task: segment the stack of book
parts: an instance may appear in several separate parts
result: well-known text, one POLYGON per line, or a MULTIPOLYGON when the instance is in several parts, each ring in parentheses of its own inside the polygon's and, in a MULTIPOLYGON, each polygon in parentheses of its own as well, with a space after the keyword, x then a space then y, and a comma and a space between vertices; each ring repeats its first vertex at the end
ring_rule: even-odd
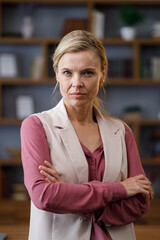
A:
POLYGON ((152 57, 151 60, 151 77, 153 80, 160 81, 160 57, 152 57))
POLYGON ((13 184, 12 187, 12 192, 13 190, 12 195, 12 199, 15 200, 23 201, 24 199, 24 201, 29 199, 27 191, 24 185, 25 184, 16 183, 18 184, 13 184))
POLYGON ((109 59, 108 62, 108 77, 111 78, 132 78, 133 76, 133 61, 130 59, 109 59))
POLYGON ((147 79, 150 78, 154 81, 160 81, 160 57, 154 56, 149 59, 145 59, 145 58, 141 60, 141 78, 147 79))

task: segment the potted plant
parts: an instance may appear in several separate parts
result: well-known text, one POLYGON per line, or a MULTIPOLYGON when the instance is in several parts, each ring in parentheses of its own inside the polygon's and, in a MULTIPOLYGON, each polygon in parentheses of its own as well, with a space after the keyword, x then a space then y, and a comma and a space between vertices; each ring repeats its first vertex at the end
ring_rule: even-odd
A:
POLYGON ((120 14, 121 20, 124 24, 124 25, 120 30, 121 37, 126 40, 130 40, 134 39, 136 35, 136 31, 135 26, 136 25, 139 23, 143 21, 143 17, 138 8, 134 6, 130 5, 123 5, 120 10, 120 14))

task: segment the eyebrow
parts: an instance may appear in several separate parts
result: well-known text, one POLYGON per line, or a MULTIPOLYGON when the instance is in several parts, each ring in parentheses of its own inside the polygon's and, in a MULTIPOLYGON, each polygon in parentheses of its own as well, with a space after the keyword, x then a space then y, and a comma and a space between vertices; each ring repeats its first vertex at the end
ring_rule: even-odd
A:
MULTIPOLYGON (((83 69, 80 71, 92 70, 92 71, 97 69, 93 68, 95 67, 88 67, 83 69)), ((68 70, 72 71, 72 69, 68 67, 64 67, 66 68, 62 68, 61 71, 68 70)))

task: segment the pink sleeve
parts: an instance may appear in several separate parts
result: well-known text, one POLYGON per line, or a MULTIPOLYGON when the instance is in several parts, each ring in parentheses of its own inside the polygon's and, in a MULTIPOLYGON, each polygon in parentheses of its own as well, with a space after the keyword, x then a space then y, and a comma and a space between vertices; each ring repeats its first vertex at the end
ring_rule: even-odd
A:
POLYGON ((24 179, 26 187, 32 200, 37 207, 44 210, 57 213, 79 213, 92 212, 100 208, 104 207, 108 202, 115 201, 122 199, 126 196, 126 192, 124 191, 124 187, 119 183, 103 183, 98 181, 94 181, 82 184, 58 183, 49 183, 45 181, 44 177, 40 174, 39 169, 39 165, 43 165, 44 160, 51 162, 50 158, 48 145, 44 129, 39 119, 35 116, 31 116, 23 121, 21 128, 21 141, 22 157, 22 161, 24 172, 24 179))
MULTIPOLYGON (((112 225, 121 225, 128 224, 135 221, 148 211, 149 207, 149 203, 145 201, 145 197, 141 194, 136 195, 136 196, 121 200, 122 201, 112 202, 107 204, 105 208, 101 209, 101 213, 96 212, 99 216, 99 222, 104 222, 108 223, 112 225)), ((142 167, 141 162, 137 148, 133 134, 128 126, 125 125, 125 132, 126 130, 125 139, 127 151, 128 163, 128 177, 132 177, 140 174, 144 174, 144 171, 142 167)))

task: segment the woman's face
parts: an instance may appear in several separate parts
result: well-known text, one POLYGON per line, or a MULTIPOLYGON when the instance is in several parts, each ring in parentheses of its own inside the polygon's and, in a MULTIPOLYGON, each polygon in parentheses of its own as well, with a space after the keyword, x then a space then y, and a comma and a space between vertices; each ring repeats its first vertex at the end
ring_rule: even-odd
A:
POLYGON ((82 51, 72 53, 67 53, 62 56, 59 62, 56 74, 57 80, 60 85, 60 90, 63 97, 64 102, 67 107, 80 107, 89 105, 89 106, 93 104, 93 100, 96 96, 98 92, 99 88, 99 84, 104 80, 105 74, 101 71, 101 67, 99 58, 94 52, 90 50, 82 51))

